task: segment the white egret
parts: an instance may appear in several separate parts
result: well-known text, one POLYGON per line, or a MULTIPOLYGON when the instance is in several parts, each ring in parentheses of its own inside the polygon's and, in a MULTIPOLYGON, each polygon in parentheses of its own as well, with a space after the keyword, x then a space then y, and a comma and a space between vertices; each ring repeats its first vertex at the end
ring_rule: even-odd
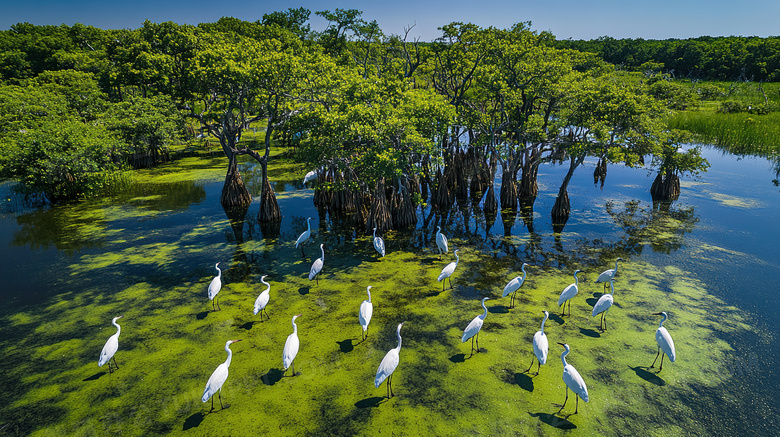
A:
POLYGON ((488 311, 485 305, 485 301, 490 299, 487 297, 483 298, 481 303, 484 310, 484 313, 475 317, 469 324, 464 331, 462 338, 462 342, 467 341, 470 337, 472 340, 472 344, 471 353, 470 357, 473 356, 474 350, 474 341, 476 337, 477 353, 479 353, 478 336, 488 311))
POLYGON ((371 299, 371 295, 370 290, 372 286, 367 287, 368 300, 364 300, 361 304, 359 310, 359 322, 362 328, 362 339, 366 339, 364 338, 367 337, 367 329, 373 314, 373 305, 371 299))
POLYGON ((317 179, 318 175, 316 170, 312 170, 312 171, 307 172, 303 180, 303 183, 305 186, 307 182, 317 179))
POLYGON ((221 390, 224 383, 228 377, 228 369, 231 363, 232 357, 232 350, 230 349, 230 345, 241 340, 228 340, 225 345, 225 350, 227 353, 227 357, 226 361, 217 367, 210 377, 206 385, 202 398, 203 403, 207 402, 210 397, 212 400, 211 412, 214 408, 213 401, 213 394, 217 392, 221 408, 224 409, 221 399, 221 390))
POLYGON ((257 316, 258 312, 261 314, 261 322, 263 319, 263 314, 264 312, 270 321, 270 317, 267 312, 266 307, 269 301, 270 297, 270 289, 271 287, 269 283, 264 280, 268 275, 263 275, 259 281, 268 287, 264 291, 260 293, 254 304, 253 314, 257 316))
POLYGON ((302 256, 305 256, 304 249, 304 243, 310 238, 311 234, 311 230, 310 221, 313 218, 309 217, 307 219, 307 230, 302 233, 298 238, 296 241, 296 246, 295 244, 296 249, 300 244, 302 252, 302 256))
POLYGON ((295 376, 294 367, 294 360, 298 352, 300 344, 297 333, 297 327, 295 320, 302 315, 299 314, 292 317, 293 333, 290 334, 287 339, 283 351, 283 366, 285 371, 292 366, 292 376, 295 376))
POLYGON ((676 354, 674 343, 671 336, 665 327, 663 327, 663 323, 667 320, 667 312, 661 312, 659 313, 653 313, 653 315, 659 315, 663 316, 655 335, 656 341, 658 345, 658 352, 654 361, 650 368, 654 368, 656 362, 659 354, 661 354, 661 363, 658 372, 662 370, 664 355, 666 355, 670 357, 671 362, 675 362, 676 354))
POLYGON ((579 270, 576 270, 574 273, 575 283, 568 286, 563 290, 560 296, 558 301, 558 305, 560 306, 564 305, 562 308, 562 312, 561 316, 564 316, 565 313, 565 304, 568 300, 569 304, 569 316, 571 316, 571 301, 578 293, 578 279, 577 274, 583 271, 579 270))
POLYGON ((402 343, 402 339, 400 333, 402 326, 407 322, 403 322, 398 325, 397 330, 398 346, 388 351, 378 367, 375 379, 375 388, 379 387, 386 378, 388 383, 386 384, 388 393, 387 397, 390 398, 394 395, 392 391, 392 376, 398 365, 400 359, 399 354, 402 343))
POLYGON ((373 228, 373 244, 376 251, 381 254, 382 257, 384 257, 386 252, 385 249, 385 245, 384 241, 381 237, 377 237, 376 234, 376 228, 377 227, 373 228))
POLYGON ((588 393, 586 385, 583 379, 574 366, 568 364, 565 357, 570 351, 568 344, 558 343, 560 345, 564 347, 565 351, 562 353, 561 358, 564 368, 562 378, 566 385, 566 398, 558 413, 562 411, 568 399, 568 389, 571 389, 575 394, 577 398, 574 415, 578 410, 578 401, 581 397, 585 402, 589 401, 588 393))
POLYGON ((439 252, 439 260, 443 259, 442 258, 442 253, 448 253, 448 241, 446 236, 441 233, 441 227, 437 225, 436 242, 439 252))
POLYGON ((621 258, 617 258, 615 262, 615 268, 606 270, 599 275, 595 283, 604 283, 604 288, 606 291, 607 283, 614 280, 616 274, 618 269, 618 261, 625 261, 621 258))
POLYGON ((324 261, 324 244, 320 245, 322 256, 314 261, 311 267, 308 279, 310 280, 315 279, 318 286, 318 275, 322 269, 324 261))
MULTIPOLYGON (((544 332, 544 326, 549 317, 548 311, 541 311, 544 315, 540 330, 536 332, 533 338, 533 347, 534 355, 537 360, 537 370, 536 375, 539 375, 540 365, 546 364, 548 353, 548 340, 546 335, 544 332)), ((532 357, 532 362, 528 369, 524 373, 529 372, 532 367, 534 360, 532 357)))
POLYGON ((221 277, 222 271, 218 266, 219 262, 214 266, 218 271, 218 276, 214 277, 209 285, 208 290, 208 297, 212 302, 212 306, 215 311, 220 307, 216 298, 221 288, 221 277))
POLYGON ((120 315, 120 316, 114 317, 111 322, 117 329, 116 333, 110 336, 103 348, 99 357, 98 364, 101 368, 104 364, 108 363, 110 373, 113 372, 110 361, 113 358, 116 369, 119 368, 114 355, 118 349, 118 339, 121 331, 121 327, 116 321, 124 316, 120 315))
MULTIPOLYGON (((452 289, 451 278, 450 278, 458 264, 459 260, 457 253, 459 249, 453 251, 457 261, 449 263, 449 264, 443 268, 437 280, 441 282, 444 280, 449 278, 450 287, 452 289)), ((443 286, 442 291, 444 291, 445 284, 443 281, 443 286)))
POLYGON ((610 281, 610 286, 611 288, 610 293, 602 295, 594 306, 593 308, 592 315, 594 317, 599 314, 602 315, 599 329, 605 332, 606 328, 606 321, 605 319, 607 311, 610 309, 614 302, 614 286, 613 281, 610 281))
POLYGON ((502 297, 506 297, 510 293, 512 293, 512 297, 510 299, 510 304, 509 308, 514 308, 515 295, 517 290, 522 286, 526 277, 525 267, 530 265, 524 262, 521 269, 524 275, 516 277, 507 283, 509 284, 504 287, 502 297))

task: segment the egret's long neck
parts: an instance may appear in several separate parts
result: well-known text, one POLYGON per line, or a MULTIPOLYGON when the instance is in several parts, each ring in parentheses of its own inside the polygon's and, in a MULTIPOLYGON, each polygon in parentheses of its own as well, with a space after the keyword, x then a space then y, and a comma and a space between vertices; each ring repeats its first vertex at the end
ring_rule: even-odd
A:
POLYGON ((121 327, 115 320, 111 322, 113 323, 112 324, 117 327, 117 331, 115 335, 119 336, 119 335, 121 331, 121 327))
POLYGON ((307 231, 311 232, 309 231, 311 230, 310 223, 310 218, 308 218, 307 221, 307 231))
POLYGON ((402 338, 400 334, 401 326, 399 326, 397 330, 398 344, 398 345, 396 348, 396 350, 400 351, 402 343, 402 338))
POLYGON ((228 343, 225 347, 225 349, 227 353, 227 358, 225 362, 226 366, 229 367, 231 363, 232 357, 232 351, 230 348, 230 343, 228 343))
POLYGON ((484 310, 484 312, 482 316, 483 321, 487 315, 488 311, 484 302, 484 299, 482 302, 482 306, 484 310))
POLYGON ((574 275, 575 281, 575 285, 578 286, 578 281, 577 272, 575 272, 574 275))
POLYGON ((610 290, 611 288, 610 294, 614 295, 614 285, 613 281, 610 281, 610 290))
POLYGON ((454 255, 456 256, 456 260, 455 264, 457 265, 459 261, 459 255, 458 257, 457 252, 455 252, 454 255))
POLYGON ((214 267, 218 270, 218 277, 222 278, 221 277, 221 273, 222 273, 221 269, 217 266, 214 267))
POLYGON ((524 264, 521 269, 523 273, 523 282, 526 276, 525 265, 526 264, 524 264))
POLYGON ((569 350, 567 347, 563 353, 562 352, 561 359, 564 367, 567 366, 566 356, 569 352, 569 350))
POLYGON ((663 323, 666 321, 668 316, 665 314, 663 314, 663 317, 659 324, 659 328, 662 327, 663 323))
POLYGON ((371 295, 370 290, 367 290, 368 298, 368 302, 371 303, 371 295))
POLYGON ((270 285, 271 284, 265 281, 265 280, 261 278, 261 284, 262 282, 265 286, 266 284, 267 289, 264 291, 269 291, 271 287, 270 285))
POLYGON ((545 323, 548 319, 549 315, 547 314, 546 313, 541 324, 541 329, 540 329, 542 333, 544 333, 544 329, 545 323))
POLYGON ((324 258, 325 256, 324 251, 324 247, 321 246, 321 254, 322 254, 321 258, 324 264, 324 258))
POLYGON ((373 228, 373 237, 376 238, 376 228, 373 228))
POLYGON ((618 267, 618 260, 616 260, 615 265, 615 274, 617 273, 618 267))
POLYGON ((293 334, 296 334, 297 336, 297 325, 293 319, 292 323, 293 327, 293 334))

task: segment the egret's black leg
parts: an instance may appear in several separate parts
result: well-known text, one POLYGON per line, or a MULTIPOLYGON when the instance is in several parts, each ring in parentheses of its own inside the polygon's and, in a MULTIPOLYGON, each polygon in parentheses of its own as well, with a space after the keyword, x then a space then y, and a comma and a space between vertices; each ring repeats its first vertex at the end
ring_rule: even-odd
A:
POLYGON ((657 354, 650 368, 654 368, 654 366, 661 352, 660 350, 660 346, 659 345, 657 354))
POLYGON ((561 407, 558 412, 559 414, 562 411, 566 404, 568 399, 568 386, 566 386, 566 397, 564 403, 561 407))
POLYGON ((575 394, 576 397, 575 412, 574 414, 577 414, 578 410, 578 401, 579 397, 578 394, 575 394))
POLYGON ((213 397, 212 395, 211 402, 211 407, 210 411, 213 411, 214 409, 213 397))
POLYGON ((115 356, 111 358, 113 359, 116 370, 120 369, 119 368, 119 367, 116 361, 115 356))
POLYGON ((472 337, 471 352, 470 357, 473 356, 474 350, 474 337, 472 337))
POLYGON ((537 359, 537 370, 536 375, 538 375, 540 371, 540 363, 537 359))
MULTIPOLYGON (((222 404, 221 397, 221 388, 220 391, 218 393, 219 400, 221 408, 222 409, 224 409, 223 402, 222 404)), ((213 397, 212 395, 212 399, 213 401, 213 397)))
POLYGON ((451 277, 452 276, 448 277, 448 279, 450 286, 451 290, 453 287, 451 281, 451 277))
POLYGON ((661 373, 660 372, 662 369, 665 353, 662 353, 661 356, 662 359, 661 362, 659 369, 657 373, 661 373))
POLYGON ((528 373, 532 367, 535 359, 536 357, 534 356, 536 355, 532 356, 532 360, 531 364, 530 364, 528 369, 524 372, 522 373, 528 373))
POLYGON ((214 298, 213 300, 212 298, 212 305, 213 311, 216 311, 215 302, 214 298))
POLYGON ((392 373, 389 378, 390 378, 389 382, 391 383, 389 385, 390 389, 390 397, 393 397, 394 395, 394 393, 392 389, 392 373))
POLYGON ((480 350, 478 342, 479 330, 476 335, 476 350, 478 354, 480 351, 480 350))

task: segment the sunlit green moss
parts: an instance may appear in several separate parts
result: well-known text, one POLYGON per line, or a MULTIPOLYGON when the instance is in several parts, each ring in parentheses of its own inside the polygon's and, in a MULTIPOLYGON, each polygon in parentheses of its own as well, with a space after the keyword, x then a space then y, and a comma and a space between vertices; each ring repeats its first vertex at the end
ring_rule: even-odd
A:
MULTIPOLYGON (((655 265, 631 260, 627 253, 561 270, 553 260, 533 263, 513 310, 500 295, 504 285, 520 273, 522 257, 498 257, 468 241, 451 238, 451 247, 459 248, 460 263, 445 291, 435 277, 454 258, 451 251, 439 261, 435 249, 397 250, 404 236, 392 232, 385 236, 389 252, 379 259, 368 236, 347 240, 319 230, 304 259, 291 241, 251 240, 233 245, 212 236, 232 233, 229 220, 209 216, 173 237, 158 231, 120 232, 121 238, 104 239, 108 233, 83 222, 85 233, 103 235, 103 250, 74 255, 62 279, 70 290, 38 307, 2 317, 3 366, 13 394, 0 411, 15 433, 40 436, 59 435, 247 434, 296 435, 453 435, 463 433, 502 435, 558 435, 574 429, 586 435, 682 435, 712 433, 699 399, 725 399, 721 412, 734 405, 734 348, 730 336, 769 336, 754 330, 744 313, 713 297, 684 265, 655 265), (585 378, 591 397, 574 416, 573 395, 562 414, 556 414, 565 396, 559 341, 571 345, 569 360, 585 378), (234 357, 222 395, 230 409, 212 412, 199 399, 211 372, 227 358, 223 348, 227 339, 242 339, 233 345, 234 357), (592 282, 602 270, 613 267, 616 256, 624 256, 615 284, 615 305, 607 315, 608 330, 602 333, 590 311, 604 288, 592 282), (374 374, 384 354, 396 345, 395 327, 403 320, 401 360, 393 382, 396 398, 384 400, 385 386, 373 387, 374 374), (670 314, 666 326, 677 344, 677 362, 666 361, 660 375, 648 368, 655 357, 658 310, 670 314), (542 309, 552 312, 545 329, 550 342, 550 357, 538 376, 525 372, 532 359, 531 339, 542 320, 542 309), (301 348, 294 365, 299 376, 282 377, 282 349, 294 314, 303 314, 297 321, 301 348), (122 314, 116 373, 97 367, 98 353, 114 330, 110 318, 122 314), (470 343, 460 343, 463 328, 483 310, 478 301, 486 296, 489 311, 479 339, 483 351, 469 358, 470 343), (573 269, 584 269, 571 317, 561 317, 556 302, 561 291, 573 281, 573 269), (366 341, 362 341, 356 312, 370 284, 375 309, 366 341), (219 260, 224 272, 219 311, 213 311, 205 292, 219 260), (253 301, 263 289, 261 274, 271 283, 268 321, 252 314, 253 301), (326 241, 326 259, 317 284, 306 277, 322 241, 326 241), (191 266, 193 257, 210 259, 201 266, 191 266)), ((677 244, 690 223, 684 211, 649 222, 632 206, 614 215, 643 245, 677 244)), ((114 221, 145 217, 134 204, 85 215, 108 230, 114 221)), ((196 161, 179 163, 191 178, 221 178, 223 169, 196 161)), ((702 245, 701 254, 716 262, 738 254, 702 245)), ((151 171, 145 183, 181 182, 183 176, 151 171)), ((585 259, 598 259, 603 249, 585 248, 585 259)), ((528 244, 526 237, 514 236, 505 240, 514 245, 528 244)), ((83 232, 75 221, 70 232, 83 232)))

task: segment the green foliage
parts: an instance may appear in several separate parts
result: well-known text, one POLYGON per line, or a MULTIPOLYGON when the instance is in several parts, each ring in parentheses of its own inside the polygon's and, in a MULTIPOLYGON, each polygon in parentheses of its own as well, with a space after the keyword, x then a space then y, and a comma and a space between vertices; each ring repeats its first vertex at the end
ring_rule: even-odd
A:
POLYGON ((167 96, 157 96, 149 98, 132 98, 127 101, 115 103, 109 107, 102 121, 106 128, 125 143, 136 153, 143 153, 151 151, 160 152, 167 150, 169 146, 180 139, 184 132, 184 117, 167 96))
POLYGON ((3 148, 0 163, 3 177, 18 179, 26 191, 33 193, 42 193, 51 201, 83 197, 100 193, 117 181, 121 166, 117 165, 114 159, 122 145, 105 127, 70 120, 45 121, 36 129, 17 136, 15 146, 3 148))
POLYGON ((668 108, 678 110, 683 110, 697 105, 698 101, 697 96, 694 91, 690 86, 686 86, 680 83, 664 80, 659 80, 648 86, 647 93, 665 104, 668 108))

